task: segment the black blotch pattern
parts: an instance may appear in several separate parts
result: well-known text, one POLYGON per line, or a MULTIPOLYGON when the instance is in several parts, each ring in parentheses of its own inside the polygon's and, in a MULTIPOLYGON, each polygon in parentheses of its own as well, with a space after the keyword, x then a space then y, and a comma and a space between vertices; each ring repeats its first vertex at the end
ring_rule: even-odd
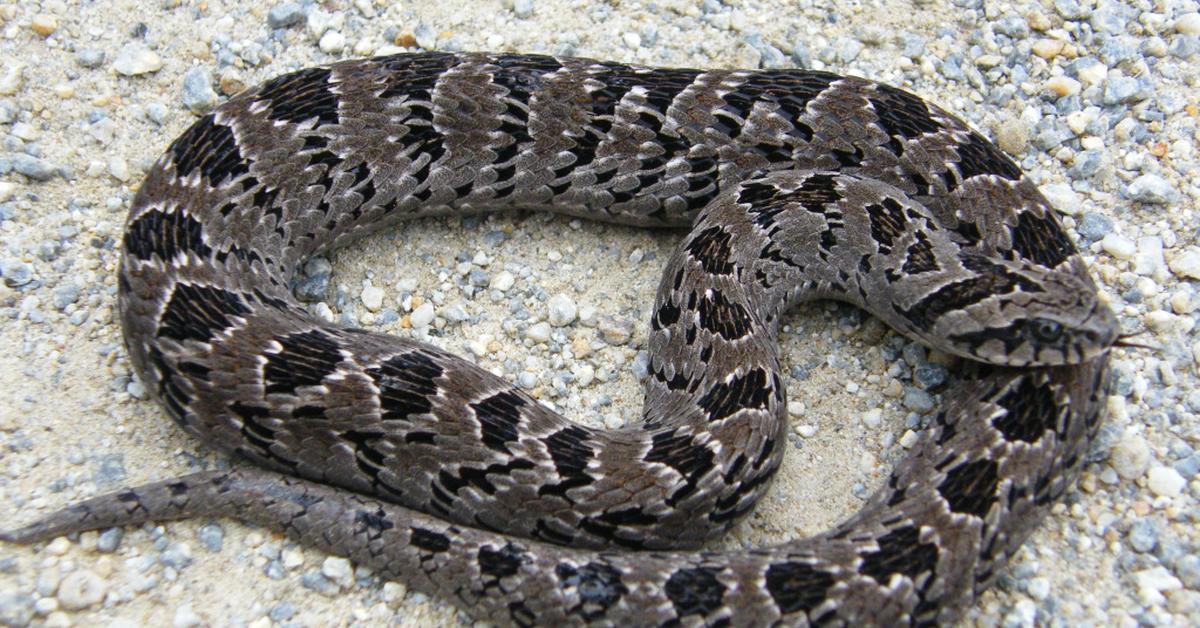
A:
MULTIPOLYGON (((509 541, 502 547, 498 549, 485 545, 480 547, 478 554, 478 564, 482 575, 498 579, 515 575, 519 572, 522 565, 528 557, 525 549, 509 541)), ((485 587, 496 586, 497 582, 485 583, 485 587)))
POLYGON ((935 272, 940 270, 934 254, 932 245, 926 235, 918 230, 916 234, 916 241, 907 248, 905 263, 901 266, 903 272, 912 275, 928 272, 935 272))
POLYGON ((367 369, 367 373, 373 380, 380 391, 380 400, 382 420, 407 420, 411 415, 429 413, 432 409, 431 398, 437 394, 437 386, 434 380, 443 374, 443 369, 435 362, 433 358, 420 350, 399 355, 382 362, 379 367, 367 369))
POLYGON ((706 412, 710 422, 722 420, 743 409, 766 408, 771 392, 766 372, 758 367, 744 374, 736 376, 729 382, 716 384, 700 399, 699 404, 706 412))
POLYGON ((282 393, 295 394, 296 389, 303 386, 316 386, 321 384, 325 377, 336 372, 337 366, 343 359, 336 340, 323 332, 314 330, 292 334, 276 339, 283 347, 278 353, 265 353, 266 363, 263 370, 266 394, 282 393))
POLYGON ((339 122, 339 97, 330 87, 331 70, 327 68, 309 68, 277 77, 263 83, 255 99, 261 103, 266 103, 270 111, 268 118, 272 120, 299 123, 317 117, 316 127, 339 122))
POLYGON ((519 470, 526 470, 537 468, 535 463, 517 457, 504 464, 493 464, 483 469, 463 466, 457 469, 457 475, 445 470, 439 471, 437 483, 432 486, 434 501, 431 505, 436 508, 452 503, 454 497, 461 488, 470 486, 490 495, 496 493, 496 487, 487 476, 492 474, 501 475, 507 475, 519 470))
POLYGON ((503 391, 470 405, 480 425, 483 444, 492 449, 508 455, 507 443, 516 441, 518 437, 517 426, 521 419, 521 409, 527 402, 517 391, 503 391))
POLYGON ((587 473, 587 466, 594 454, 593 450, 583 442, 589 436, 589 432, 581 426, 571 425, 546 437, 543 441, 554 464, 561 481, 555 484, 546 484, 539 488, 539 495, 557 494, 565 497, 568 490, 590 484, 595 479, 587 473))
MULTIPOLYGON (((716 129, 734 139, 740 134, 741 128, 756 102, 761 101, 772 103, 778 106, 777 113, 794 125, 787 133, 797 139, 807 142, 812 139, 812 130, 799 121, 806 113, 807 104, 825 90, 831 83, 839 78, 834 74, 804 70, 785 70, 772 73, 769 77, 752 73, 740 86, 721 97, 727 105, 724 112, 718 112, 716 129)), ((790 161, 792 157, 790 151, 767 155, 771 158, 790 161)))
POLYGON ((957 165, 962 182, 979 175, 994 175, 1014 182, 1022 177, 1022 172, 1014 163, 997 148, 976 132, 971 132, 965 141, 958 143, 957 150, 960 159, 957 165))
POLYGON ((878 583, 886 586, 892 574, 901 574, 914 581, 921 574, 932 570, 937 564, 939 551, 936 545, 920 542, 918 529, 910 524, 896 529, 878 539, 879 550, 865 552, 861 555, 862 561, 860 572, 872 578, 878 583))
POLYGON ((964 463, 954 467, 946 472, 946 477, 939 485, 937 490, 947 502, 953 512, 967 514, 982 518, 986 515, 995 499, 995 495, 998 483, 998 464, 992 460, 982 459, 976 461, 964 463))
POLYGON ((715 275, 727 275, 733 273, 734 265, 731 259, 732 252, 731 241, 731 234, 719 226, 705 228, 690 240, 685 249, 693 259, 697 261, 707 273, 715 275))
POLYGON ((704 618, 720 608, 726 588, 717 578, 718 570, 706 567, 683 568, 673 573, 665 584, 664 591, 673 604, 678 618, 683 618, 694 614, 704 618))
POLYGON ((880 243, 880 251, 886 254, 890 252, 894 244, 894 240, 905 232, 906 221, 902 206, 892 198, 884 198, 880 204, 872 203, 865 207, 868 215, 872 237, 875 241, 880 243))
POLYGON ((678 472, 684 479, 685 484, 667 497, 667 504, 672 506, 694 493, 701 478, 715 466, 713 452, 703 445, 696 443, 691 435, 675 430, 657 432, 652 438, 652 444, 644 459, 648 462, 665 464, 678 472))
POLYGON ((157 332, 157 337, 168 337, 178 341, 191 340, 206 342, 212 339, 218 331, 232 327, 229 316, 239 316, 249 313, 249 309, 238 294, 215 287, 177 283, 162 315, 157 332))
POLYGON ((660 330, 670 326, 674 324, 678 321, 681 314, 681 308, 670 301, 665 301, 656 312, 651 321, 653 329, 660 330))
POLYGON ((1019 214, 1017 226, 1011 230, 1013 250, 1022 258, 1050 268, 1056 267, 1074 254, 1075 250, 1068 237, 1050 213, 1039 216, 1030 210, 1019 214))
POLYGON ((169 262, 182 253, 190 252, 202 258, 208 257, 213 251, 204 241, 202 224, 181 209, 177 208, 169 214, 157 209, 149 209, 130 224, 126 230, 123 241, 125 250, 139 259, 148 260, 156 254, 162 261, 169 262))
POLYGON ((1048 386, 1038 386, 1030 377, 1025 377, 995 402, 1007 411, 1003 416, 993 419, 992 426, 1003 434, 1006 440, 1033 443, 1038 441, 1046 430, 1056 428, 1053 423, 1047 424, 1047 421, 1056 421, 1059 414, 1053 391, 1048 386))
POLYGON ((386 514, 380 508, 375 511, 359 510, 355 516, 355 523, 363 530, 368 531, 368 536, 371 540, 380 538, 382 533, 395 527, 394 523, 388 519, 386 514))
POLYGON ((770 565, 765 576, 766 586, 776 605, 785 614, 810 611, 822 602, 827 596, 827 592, 834 584, 834 579, 829 573, 817 569, 808 564, 796 562, 783 562, 770 565))
POLYGON ((882 128, 890 136, 912 139, 924 134, 937 133, 942 126, 934 119, 926 103, 918 97, 901 89, 886 85, 876 85, 874 96, 869 98, 882 128))
POLYGON ((353 444, 355 448, 355 462, 360 471, 371 479, 376 488, 394 493, 399 493, 380 478, 379 473, 387 468, 386 461, 387 455, 378 447, 387 439, 384 432, 376 430, 346 430, 339 433, 340 438, 353 444))
POLYGON ((410 531, 410 545, 432 553, 439 553, 447 551, 451 545, 450 539, 444 534, 418 527, 413 527, 410 531))
MULTIPOLYGON (((991 296, 1008 294, 1018 289, 1027 292, 1040 292, 1042 288, 1022 277, 1009 272, 1003 267, 976 255, 960 255, 964 267, 975 272, 976 276, 946 285, 931 293, 901 313, 920 328, 931 328, 936 319, 951 310, 958 309, 991 296)), ((1009 338, 1024 338, 1011 334, 1009 338)))
POLYGON ((611 566, 603 563, 591 562, 578 567, 567 563, 561 563, 555 567, 555 574, 559 581, 562 589, 574 589, 580 601, 579 606, 573 610, 580 613, 586 620, 590 621, 602 617, 607 610, 629 592, 627 587, 622 583, 619 572, 611 566))
POLYGON ((226 179, 235 179, 249 172, 249 162, 244 159, 240 152, 231 128, 215 122, 214 114, 209 114, 200 119, 171 144, 168 150, 172 155, 177 175, 181 178, 185 178, 198 169, 211 186, 216 187, 226 179))
POLYGON ((753 321, 748 310, 740 304, 729 300, 720 292, 713 292, 700 299, 697 305, 698 322, 701 327, 728 340, 737 340, 749 334, 753 326, 753 321))

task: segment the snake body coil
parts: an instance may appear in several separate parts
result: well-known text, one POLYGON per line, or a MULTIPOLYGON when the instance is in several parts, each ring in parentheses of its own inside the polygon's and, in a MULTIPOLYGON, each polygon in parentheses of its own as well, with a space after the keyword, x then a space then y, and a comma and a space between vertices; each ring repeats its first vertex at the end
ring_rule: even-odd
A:
POLYGON ((205 514, 255 521, 453 601, 475 616, 506 624, 896 624, 952 621, 992 581, 1053 501, 1071 485, 1098 424, 1115 323, 1047 202, 1014 164, 964 123, 909 93, 865 80, 812 71, 669 70, 542 56, 428 53, 349 61, 279 76, 226 102, 179 137, 145 178, 126 223, 119 280, 121 319, 135 371, 175 420, 205 442, 267 468, 206 472, 94 498, 0 538, 28 542, 82 529, 205 514), (295 270, 305 259, 399 220, 418 216, 531 207, 632 225, 692 227, 668 265, 651 318, 650 363, 642 421, 610 432, 579 426, 557 415, 511 384, 455 356, 419 342, 328 324, 308 314, 290 294, 295 270), (776 348, 776 322, 787 306, 815 298, 837 298, 864 308, 905 334, 972 361, 919 442, 859 513, 824 534, 760 550, 725 553, 695 549, 741 519, 764 493, 781 460, 786 403, 776 348))

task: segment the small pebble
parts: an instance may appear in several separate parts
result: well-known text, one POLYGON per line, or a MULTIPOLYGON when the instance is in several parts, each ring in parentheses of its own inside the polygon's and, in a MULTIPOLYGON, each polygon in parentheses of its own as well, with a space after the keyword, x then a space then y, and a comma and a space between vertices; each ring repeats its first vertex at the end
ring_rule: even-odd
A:
POLYGON ((1146 174, 1138 177, 1130 184, 1128 189, 1131 200, 1156 205, 1171 203, 1178 197, 1178 193, 1162 177, 1152 174, 1146 174))
POLYGON ((551 298, 547 304, 547 318, 550 324, 556 327, 562 327, 570 324, 577 318, 577 307, 574 301, 567 295, 560 293, 551 298))
POLYGON ((1150 449, 1144 438, 1138 434, 1126 432, 1124 436, 1114 445, 1110 453, 1110 462, 1118 474, 1123 478, 1130 480, 1140 477, 1148 468, 1151 455, 1150 449))
POLYGON ((213 79, 209 71, 201 67, 193 67, 186 72, 183 79, 181 101, 191 112, 198 114, 207 113, 217 103, 217 94, 212 88, 213 79))
POLYGON ((1150 469, 1147 475, 1147 485, 1154 494, 1161 497, 1177 497, 1186 485, 1186 481, 1175 469, 1170 467, 1161 466, 1150 469))
POLYGON ((120 74, 127 76, 136 76, 156 72, 163 67, 162 58, 156 53, 148 48, 144 43, 134 42, 122 47, 113 61, 113 69, 120 74))
POLYGON ((54 33, 58 27, 57 19, 53 15, 43 14, 37 14, 32 18, 30 26, 32 30, 42 37, 46 37, 54 33))
POLYGON ((90 570, 80 569, 69 574, 61 581, 58 587, 57 598, 62 608, 73 611, 84 609, 99 603, 104 599, 108 586, 105 580, 90 570))
POLYGON ((433 321, 435 317, 435 311, 433 305, 429 302, 425 302, 414 309, 410 316, 410 321, 413 327, 417 329, 421 329, 429 326, 433 321))

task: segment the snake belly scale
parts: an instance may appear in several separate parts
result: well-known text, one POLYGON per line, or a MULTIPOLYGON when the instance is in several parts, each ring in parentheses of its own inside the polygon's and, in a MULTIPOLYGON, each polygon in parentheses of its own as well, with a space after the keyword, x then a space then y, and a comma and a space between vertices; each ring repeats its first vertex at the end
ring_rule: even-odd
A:
POLYGON ((502 624, 713 625, 886 625, 950 623, 969 607, 1076 476, 1100 418, 1116 324, 1051 208, 1030 180, 987 140, 944 111, 898 88, 823 72, 654 69, 582 59, 519 55, 421 53, 343 62, 286 74, 236 96, 193 124, 154 165, 134 200, 124 231, 119 284, 121 322, 135 371, 175 421, 207 444, 256 464, 228 471, 207 471, 86 500, 0 538, 26 543, 84 529, 201 515, 229 516, 264 525, 456 603, 474 617, 502 624), (305 259, 406 218, 509 209, 541 209, 610 222, 691 228, 667 266, 651 316, 649 376, 641 421, 609 432, 578 425, 545 408, 525 392, 465 360, 419 342, 323 322, 306 311, 290 293, 296 270, 305 259), (753 551, 712 552, 699 547, 740 520, 762 496, 781 460, 786 403, 776 346, 777 318, 794 302, 835 298, 862 307, 904 334, 964 359, 963 373, 917 444, 860 512, 823 534, 753 551))

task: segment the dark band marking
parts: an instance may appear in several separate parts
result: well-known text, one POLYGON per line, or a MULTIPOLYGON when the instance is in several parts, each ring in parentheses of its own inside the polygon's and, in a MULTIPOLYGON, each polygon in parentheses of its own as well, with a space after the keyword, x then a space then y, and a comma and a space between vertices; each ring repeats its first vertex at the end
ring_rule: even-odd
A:
POLYGON ((168 150, 172 155, 177 175, 181 178, 186 178, 194 171, 199 169, 201 176, 206 179, 212 187, 217 187, 227 179, 235 179, 249 172, 249 163, 241 154, 231 127, 215 123, 214 114, 209 114, 200 119, 171 144, 168 150))
POLYGON ((417 527, 412 527, 410 533, 410 545, 431 553, 439 553, 447 551, 451 545, 450 539, 444 534, 417 527))
POLYGON ((765 576, 766 587, 777 607, 785 614, 810 611, 819 605, 826 599, 829 590, 836 583, 831 574, 817 569, 807 564, 796 562, 783 562, 770 565, 765 576))
POLYGON ((684 480, 684 485, 667 497, 666 504, 673 506, 694 493, 700 480, 715 467, 713 452, 704 445, 696 443, 692 435, 675 430, 657 432, 652 438, 652 445, 643 459, 647 462, 664 464, 674 469, 684 480))
POLYGON ((512 453, 506 448, 506 444, 518 440, 517 426, 521 420, 521 408, 527 405, 527 401, 516 391, 503 391, 470 405, 480 425, 482 441, 487 447, 505 454, 512 453))
POLYGON ((1040 217, 1032 211, 1026 211, 1019 214, 1017 226, 1011 230, 1013 250, 1022 258, 1049 268, 1054 268, 1075 254, 1075 249, 1067 236, 1049 211, 1040 217))
POLYGON ((664 592, 671 601, 675 609, 677 618, 682 619, 694 614, 702 618, 720 610, 726 588, 717 578, 718 569, 703 567, 681 569, 673 573, 664 586, 664 592))
POLYGON ((267 105, 270 111, 268 118, 275 121, 283 121, 293 123, 301 123, 314 117, 318 118, 315 127, 339 123, 339 96, 332 90, 331 77, 331 70, 327 68, 308 68, 299 71, 276 77, 264 83, 259 90, 256 100, 267 105))
POLYGON ((178 208, 168 214, 156 208, 150 208, 129 224, 124 235, 123 243, 126 251, 139 259, 148 260, 157 255, 163 262, 171 262, 177 255, 190 252, 201 258, 206 258, 212 254, 212 250, 204 241, 202 224, 182 209, 178 208))
POLYGON ((771 390, 766 372, 758 367, 744 374, 736 376, 729 382, 715 384, 699 401, 699 405, 706 411, 710 422, 718 421, 728 417, 743 409, 765 409, 771 396, 771 390))
POLYGON ((714 291, 700 299, 697 305, 698 323, 700 327, 727 340, 735 340, 745 337, 753 330, 753 320, 748 310, 737 302, 728 300, 723 293, 714 291))
POLYGON ((620 573, 610 565, 597 562, 591 562, 578 567, 568 563, 561 563, 554 568, 561 587, 567 595, 572 588, 580 603, 569 611, 581 614, 585 620, 591 621, 602 617, 607 610, 630 591, 621 581, 620 573))
POLYGON ((693 259, 697 261, 706 272, 713 275, 727 275, 733 273, 734 265, 731 259, 732 254, 731 237, 730 233, 718 226, 712 226, 705 229, 692 237, 685 249, 693 259))
POLYGON ((892 575, 898 574, 905 576, 914 581, 923 573, 931 571, 937 565, 939 550, 935 544, 920 542, 918 528, 908 525, 895 529, 878 539, 879 550, 863 552, 860 572, 872 578, 881 585, 887 585, 892 575))
POLYGON ((998 484, 998 464, 993 460, 982 459, 976 461, 963 463, 950 469, 937 489, 942 498, 946 500, 953 512, 972 515, 983 518, 996 500, 996 491, 998 484))
POLYGON ((238 294, 215 287, 177 283, 162 315, 157 332, 157 337, 168 337, 179 341, 188 340, 209 341, 220 331, 233 326, 229 317, 246 315, 251 311, 238 294))
POLYGON ((1053 392, 1049 387, 1036 385, 1030 377, 1023 377, 1019 383, 994 402, 1007 410, 1004 415, 992 420, 993 427, 1003 434, 1006 440, 1033 443, 1038 441, 1046 430, 1055 428, 1054 423, 1059 415, 1058 407, 1053 392))
POLYGON ((266 394, 283 393, 294 394, 297 388, 304 386, 320 386, 325 378, 337 371, 337 365, 344 360, 336 340, 321 331, 312 330, 305 332, 291 334, 275 340, 283 346, 278 353, 267 352, 263 374, 266 394))
POLYGON ((432 411, 432 398, 436 396, 438 390, 435 380, 443 374, 443 369, 431 357, 420 349, 391 358, 381 363, 378 368, 367 369, 366 373, 371 377, 380 391, 381 418, 385 421, 392 420, 407 420, 413 415, 428 413, 432 411))

